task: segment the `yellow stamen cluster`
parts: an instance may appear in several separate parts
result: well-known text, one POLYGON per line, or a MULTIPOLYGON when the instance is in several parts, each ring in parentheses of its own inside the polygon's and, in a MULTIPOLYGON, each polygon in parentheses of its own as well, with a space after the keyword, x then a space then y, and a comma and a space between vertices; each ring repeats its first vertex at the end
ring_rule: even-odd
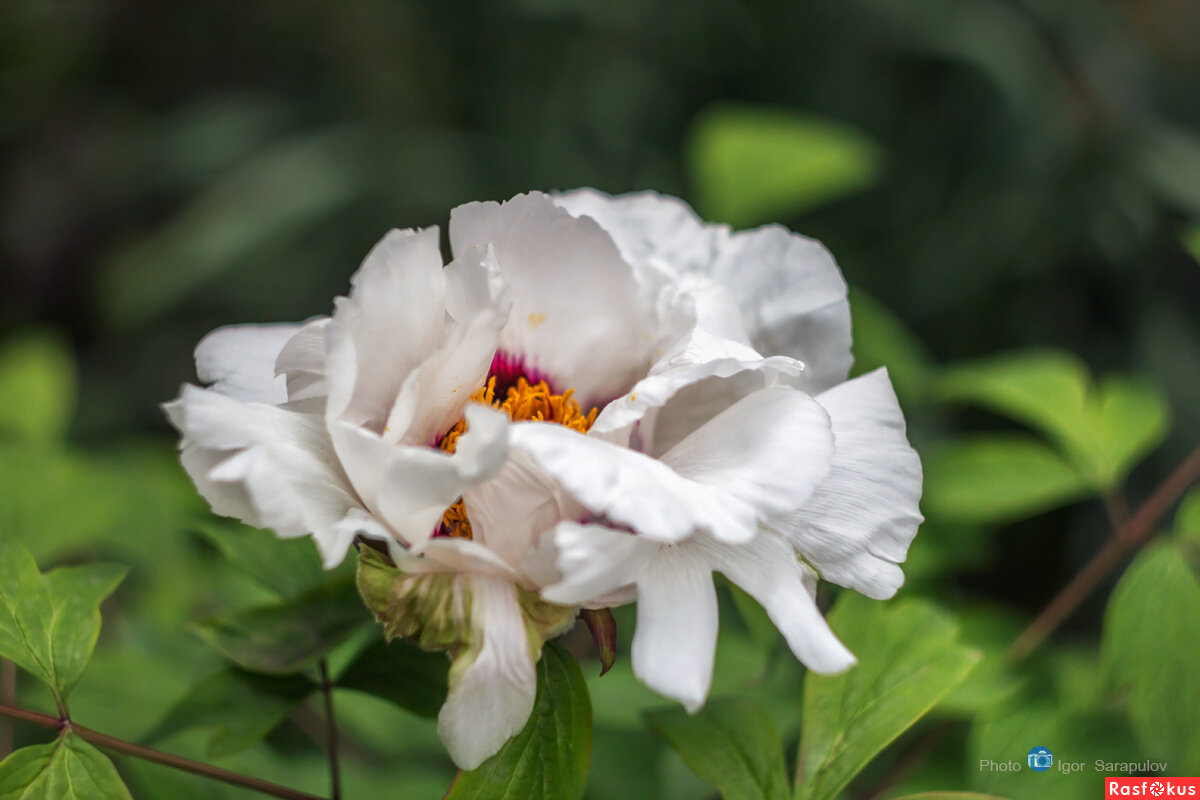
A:
MULTIPOLYGON (((495 397, 496 379, 492 378, 471 396, 471 401, 488 405, 506 413, 512 421, 541 421, 557 423, 585 434, 595 421, 599 409, 594 407, 585 414, 573 397, 573 390, 568 390, 562 394, 553 394, 544 380, 532 385, 524 378, 519 378, 516 386, 509 387, 503 400, 495 397)), ((461 497, 448 508, 443 517, 441 530, 443 534, 460 538, 472 539, 471 526, 461 497)), ((450 453, 455 452, 458 439, 466 430, 466 421, 463 417, 437 442, 440 449, 450 453)))

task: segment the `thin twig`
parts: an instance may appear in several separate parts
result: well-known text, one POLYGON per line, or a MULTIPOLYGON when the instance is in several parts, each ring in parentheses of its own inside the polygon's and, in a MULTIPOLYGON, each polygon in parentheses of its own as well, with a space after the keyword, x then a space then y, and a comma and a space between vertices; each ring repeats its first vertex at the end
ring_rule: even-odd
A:
POLYGON ((1193 483, 1200 479, 1200 446, 1198 446, 1155 491, 1131 518, 1113 536, 1093 558, 1043 610, 1013 643, 1008 654, 1010 662, 1016 663, 1030 655, 1083 601, 1108 574, 1151 538, 1160 519, 1193 483))
POLYGON ((0 715, 43 727, 60 731, 68 730, 80 738, 98 747, 255 791, 285 800, 325 800, 320 797, 188 759, 148 748, 95 731, 65 719, 0 703, 0 715))
MULTIPOLYGON (((16 705, 17 671, 15 663, 4 659, 0 659, 0 703, 7 705, 16 705)), ((14 731, 11 719, 3 718, 0 722, 0 760, 2 760, 14 750, 14 731)))
POLYGON ((333 684, 330 679, 327 661, 323 658, 319 664, 325 707, 325 716, 327 735, 327 745, 330 768, 331 792, 332 800, 341 800, 341 788, 338 734, 333 697, 333 684))

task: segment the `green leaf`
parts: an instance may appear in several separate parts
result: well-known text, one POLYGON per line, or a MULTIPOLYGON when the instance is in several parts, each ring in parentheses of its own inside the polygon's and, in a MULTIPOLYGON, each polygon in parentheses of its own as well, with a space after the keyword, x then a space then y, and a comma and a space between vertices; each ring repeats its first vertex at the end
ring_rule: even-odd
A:
POLYGON ((880 367, 886 366, 895 389, 902 400, 921 400, 927 395, 933 359, 925 346, 903 322, 877 300, 856 287, 850 287, 849 298, 852 311, 852 340, 854 344, 854 374, 864 374, 880 367))
POLYGON ((984 435, 950 441, 935 447, 925 454, 925 494, 923 506, 929 515, 943 521, 974 523, 993 523, 1025 518, 1078 500, 1089 493, 1087 481, 1074 468, 1047 446, 1031 437, 1015 434, 984 435))
POLYGON ((0 653, 46 682, 63 703, 83 672, 92 653, 101 627, 100 604, 123 581, 127 567, 105 564, 59 568, 43 575, 39 572, 35 561, 24 547, 8 538, 0 536, 0 653))
POLYGON ((1059 445, 1074 466, 1098 492, 1115 488, 1137 461, 1161 441, 1167 431, 1169 411, 1162 393, 1149 383, 1126 378, 1110 378, 1096 388, 1085 366, 1071 354, 1049 351, 1034 351, 1007 355, 947 369, 937 386, 942 398, 974 403, 1042 431, 1059 445))
POLYGON ((342 688, 360 691, 382 698, 422 716, 435 717, 446 698, 448 673, 450 662, 444 653, 429 652, 398 638, 389 643, 381 639, 366 649, 337 680, 337 685, 342 688))
POLYGON ((1186 227, 1183 232, 1180 238, 1183 246, 1197 262, 1200 262, 1200 225, 1193 224, 1186 227))
POLYGON ((789 789, 780 737, 765 712, 756 704, 744 698, 729 697, 711 701, 698 714, 690 715, 677 707, 646 712, 647 722, 668 741, 697 775, 717 788, 725 800, 774 800, 788 797, 789 789))
POLYGON ((300 135, 265 147, 232 175, 200 194, 193 202, 151 236, 137 241, 114 255, 104 266, 100 277, 101 307, 111 324, 124 327, 141 324, 166 311, 188 295, 232 268, 246 263, 273 244, 344 206, 358 195, 361 185, 355 178, 354 154, 360 143, 354 130, 338 129, 300 135))
POLYGON ((1200 625, 1200 581, 1177 546, 1165 543, 1144 550, 1129 566, 1112 593, 1106 613, 1102 641, 1103 663, 1111 681, 1130 688, 1129 708, 1134 730, 1148 753, 1170 763, 1172 771, 1181 774, 1200 770, 1200 731, 1195 722, 1200 704, 1200 625))
POLYGON ((880 751, 921 718, 968 675, 981 658, 980 653, 957 642, 957 629, 951 618, 928 603, 912 600, 884 604, 853 593, 844 593, 829 617, 829 624, 860 662, 842 675, 826 676, 809 673, 805 680, 803 725, 799 761, 803 772, 794 797, 806 800, 829 800, 835 797, 880 751))
POLYGON ((7 339, 0 348, 0 433, 10 433, 33 439, 60 439, 64 437, 73 415, 76 390, 76 372, 73 354, 68 343, 59 336, 39 332, 28 333, 7 339))
POLYGON ((702 111, 693 126, 688 147, 689 164, 700 207, 706 217, 726 222, 736 227, 749 226, 802 212, 872 185, 879 176, 882 159, 881 148, 861 130, 839 122, 782 108, 768 108, 740 105, 718 105, 702 111))
POLYGON ((1176 513, 1174 524, 1174 535, 1181 541, 1195 547, 1200 547, 1200 489, 1194 489, 1183 498, 1176 513))
POLYGON ((971 792, 944 791, 926 792, 895 798, 895 800, 1007 800, 997 795, 983 794, 971 792))
POLYGON ((110 760, 96 748, 72 734, 66 734, 53 743, 25 748, 14 752, 0 764, 0 800, 133 800, 110 760))
POLYGON ((337 579, 281 604, 260 607, 209 620, 196 626, 197 633, 217 651, 242 668, 252 672, 270 674, 295 673, 315 663, 370 620, 352 580, 337 579))
POLYGON ((459 773, 445 800, 577 800, 583 796, 591 754, 592 713, 586 685, 578 665, 571 654, 556 642, 547 642, 538 666, 538 690, 532 713, 524 728, 504 745, 499 752, 473 771, 459 773))
POLYGON ((180 731, 200 727, 215 728, 206 750, 209 758, 218 758, 239 752, 263 739, 318 687, 306 677, 297 675, 283 676, 256 675, 232 667, 205 678, 170 710, 166 716, 146 738, 151 741, 157 741, 180 731))
POLYGON ((228 522, 215 520, 198 526, 200 534, 215 547, 236 567, 264 587, 284 598, 292 598, 312 589, 327 577, 312 541, 307 537, 303 540, 280 538, 268 531, 228 522))

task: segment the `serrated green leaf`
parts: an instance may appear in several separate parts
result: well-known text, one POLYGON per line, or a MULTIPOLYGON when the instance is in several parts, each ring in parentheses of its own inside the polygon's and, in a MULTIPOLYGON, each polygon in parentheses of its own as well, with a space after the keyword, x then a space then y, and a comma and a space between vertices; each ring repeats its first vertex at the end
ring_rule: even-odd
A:
POLYGON ((1108 676, 1116 685, 1130 687, 1129 708, 1134 730, 1148 753, 1170 763, 1172 771, 1184 774, 1200 770, 1200 730, 1195 723, 1200 704, 1200 651, 1195 644, 1200 640, 1200 580, 1176 545, 1162 543, 1144 550, 1126 570, 1110 598, 1105 618, 1102 642, 1103 663, 1108 676))
POLYGON ((373 644, 357 657, 336 682, 339 687, 361 691, 384 699, 422 716, 435 717, 445 700, 450 662, 444 653, 428 652, 399 638, 389 643, 381 640, 373 644))
POLYGON ((72 734, 67 734, 50 744, 28 747, 14 752, 0 764, 0 800, 133 800, 110 760, 96 748, 72 734))
POLYGON ((180 731, 199 727, 214 728, 207 750, 209 758, 219 758, 239 752, 263 739, 318 687, 306 677, 298 675, 280 676, 259 675, 232 668, 213 674, 199 683, 169 711, 165 717, 146 738, 151 741, 157 741, 180 731))
POLYGON ((547 642, 538 665, 538 689, 533 711, 524 728, 504 745, 499 752, 474 770, 459 774, 444 800, 577 800, 583 796, 591 754, 592 720, 591 706, 583 676, 573 656, 556 642, 547 642))
POLYGON ((706 216, 741 228, 795 214, 868 187, 878 179, 882 161, 882 149, 862 131, 847 124, 788 109, 720 104, 702 111, 693 125, 688 146, 689 164, 699 206, 706 216))
POLYGON ((197 526, 201 535, 215 547, 236 567, 264 587, 285 598, 292 598, 312 589, 327 577, 311 539, 283 539, 267 531, 229 522, 215 520, 197 526))
POLYGON ((33 439, 61 439, 67 431, 74 409, 76 389, 76 372, 73 354, 68 343, 59 336, 39 332, 20 335, 6 340, 0 347, 0 434, 13 434, 33 439))
POLYGON ((1090 493, 1086 479, 1057 453, 1032 437, 1014 433, 1007 435, 983 435, 949 441, 933 448, 924 455, 925 491, 922 505, 930 516, 943 521, 970 523, 995 523, 1025 518, 1080 499, 1090 493))
POLYGON ((796 789, 796 800, 831 800, 887 745, 919 720, 970 673, 982 655, 958 642, 956 626, 950 617, 927 602, 911 600, 885 604, 851 593, 844 593, 829 616, 829 624, 860 662, 842 675, 826 676, 809 673, 805 679, 803 724, 800 753, 801 777, 796 789))
POLYGON ((371 620, 351 579, 337 579, 282 603, 256 608, 205 621, 196 626, 197 633, 216 650, 235 664, 251 672, 267 674, 285 674, 294 673, 311 666, 371 620))
POLYGON ((1006 355, 947 369, 937 384, 939 395, 945 399, 974 403, 1039 430, 1058 444, 1073 466, 1095 490, 1104 492, 1116 486, 1136 463, 1166 436, 1169 414, 1164 396, 1152 384, 1128 378, 1110 378, 1097 388, 1084 364, 1070 354, 1051 351, 1033 351, 1006 355))
POLYGON ((106 564, 59 568, 43 575, 26 549, 11 539, 0 537, 0 653, 46 682, 62 704, 81 676, 93 651, 101 626, 100 603, 116 589, 128 571, 125 566, 106 564))
POLYGON ((725 800, 774 800, 789 797, 789 788, 781 741, 768 716, 758 705, 744 698, 729 697, 712 700, 698 714, 690 715, 677 707, 646 712, 647 723, 668 741, 697 775, 718 789, 725 800))

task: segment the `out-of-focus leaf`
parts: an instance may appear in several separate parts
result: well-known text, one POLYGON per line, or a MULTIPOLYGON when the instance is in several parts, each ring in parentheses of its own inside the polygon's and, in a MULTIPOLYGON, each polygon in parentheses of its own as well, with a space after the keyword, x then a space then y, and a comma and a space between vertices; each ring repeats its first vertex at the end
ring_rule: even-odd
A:
POLYGON ((382 639, 366 649, 337 680, 338 687, 365 692, 383 698, 417 714, 428 717, 436 716, 445 699, 450 661, 443 653, 429 652, 400 639, 387 643, 382 639))
POLYGON ((101 624, 99 605, 124 578, 128 568, 119 565, 103 564, 59 568, 43 575, 26 549, 11 539, 0 535, 0 653, 48 683, 61 703, 65 700, 85 669, 98 637, 101 624))
POLYGON ((696 774, 717 788, 725 800, 781 800, 790 794, 780 737, 762 708, 747 699, 731 697, 711 701, 698 714, 690 715, 678 708, 659 709, 646 714, 647 722, 667 740, 696 774))
POLYGON ((882 158, 881 148, 862 131, 843 123, 787 109, 734 105, 719 105, 702 111, 692 128, 688 150, 691 173, 700 207, 706 217, 743 227, 795 214, 870 186, 879 175, 882 158))
POLYGON ((1195 547, 1200 547, 1200 489, 1195 489, 1188 493, 1181 502, 1175 516, 1174 527, 1175 536, 1180 540, 1195 547))
POLYGON ((904 400, 920 401, 928 392, 932 359, 927 349, 909 328, 889 310, 875 299, 861 290, 851 286, 849 295, 852 312, 854 355, 854 374, 863 374, 885 365, 897 393, 904 400))
POLYGON ((72 734, 67 734, 52 743, 24 748, 13 753, 0 764, 0 800, 133 800, 110 760, 96 748, 72 734))
POLYGON ((928 603, 912 600, 885 605, 852 593, 844 593, 829 616, 831 628, 860 661, 841 676, 825 676, 809 673, 805 680, 803 725, 799 761, 802 773, 794 795, 799 800, 829 800, 835 797, 880 751, 921 718, 970 673, 982 655, 958 642, 956 626, 949 616, 928 603))
POLYGON ((1173 773, 1186 774, 1200 769, 1200 730, 1195 723, 1200 701, 1200 580, 1177 547, 1163 542, 1142 552, 1127 569, 1111 596, 1105 618, 1102 646, 1104 666, 1112 682, 1130 688, 1129 705, 1135 732, 1148 754, 1169 762, 1173 773))
POLYGON ((147 737, 150 741, 160 740, 180 731, 198 727, 214 727, 207 751, 209 757, 218 758, 239 752, 265 737, 318 687, 310 680, 301 675, 279 676, 258 675, 231 668, 210 676, 199 683, 169 711, 167 715, 147 737))
POLYGON ((504 745, 501 750, 473 771, 459 773, 445 800, 578 800, 584 793, 591 754, 592 719, 591 706, 583 676, 573 656, 555 641, 545 645, 538 667, 538 689, 532 713, 524 728, 504 745))
POLYGON ((354 632, 368 622, 369 616, 351 580, 337 579, 281 604, 256 608, 209 620, 197 625, 197 633, 226 658, 248 671, 267 674, 285 674, 297 672, 313 664, 351 636, 354 632))
POLYGON ((273 242, 331 213, 356 197, 361 188, 353 160, 358 137, 354 130, 341 129, 311 133, 269 146, 232 176, 208 189, 155 234, 116 253, 102 269, 100 306, 111 324, 121 327, 136 326, 170 309, 177 302, 227 269, 250 262, 254 254, 273 242))
POLYGON ((326 577, 318 555, 310 540, 283 539, 267 531, 231 522, 214 520, 198 526, 201 535, 212 544, 235 566, 266 588, 285 598, 295 597, 313 588, 326 577))
POLYGON ((70 347, 61 337, 42 332, 14 336, 0 344, 0 434, 13 434, 34 439, 61 439, 65 434, 73 414, 76 389, 76 374, 74 360, 70 347))
POLYGON ((944 792, 927 792, 896 798, 894 800, 1007 800, 997 795, 983 794, 971 792, 965 792, 948 791, 944 792))
POLYGON ((1185 248, 1197 262, 1200 262, 1200 225, 1189 225, 1183 232, 1181 236, 1181 242, 1185 248))
POLYGON ((1022 621, 997 607, 968 607, 956 609, 956 620, 959 626, 960 638, 964 643, 977 648, 983 657, 972 672, 942 699, 938 706, 939 712, 969 716, 1011 698, 1022 687, 1022 680, 1011 670, 1007 657, 1007 648, 1023 629, 1022 621))
POLYGON ((1089 486, 1082 475, 1046 445, 1028 436, 1012 434, 979 436, 954 440, 934 448, 924 456, 925 488, 923 506, 929 515, 943 520, 959 522, 999 522, 1023 518, 1078 500, 1089 492, 1089 486))
POLYGON ((944 399, 971 402, 1038 429, 1057 442, 1076 468, 1096 491, 1110 491, 1146 453, 1158 444, 1166 434, 1169 413, 1163 394, 1150 384, 1128 378, 1110 378, 1097 388, 1083 363, 1068 353, 1037 351, 1007 355, 947 369, 938 383, 938 391, 944 399))

